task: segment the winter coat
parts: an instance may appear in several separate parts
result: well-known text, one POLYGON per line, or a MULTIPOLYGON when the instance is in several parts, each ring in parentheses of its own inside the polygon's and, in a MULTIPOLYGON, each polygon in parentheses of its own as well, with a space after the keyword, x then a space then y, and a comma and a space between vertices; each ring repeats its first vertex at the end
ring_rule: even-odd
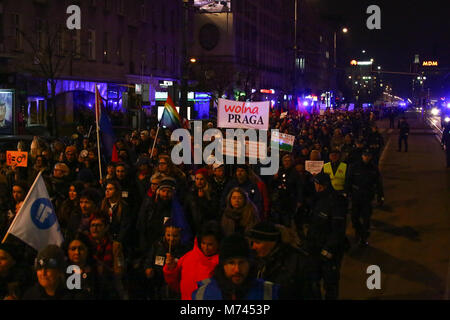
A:
POLYGON ((239 209, 234 209, 229 206, 225 210, 221 220, 221 224, 223 232, 227 236, 235 232, 244 233, 250 230, 253 226, 257 224, 260 220, 257 209, 253 203, 249 202, 243 208, 239 209))
MULTIPOLYGON (((245 299, 246 300, 278 300, 279 292, 279 286, 270 282, 259 279, 255 279, 252 284, 251 288, 245 299)), ((224 300, 222 293, 217 281, 211 277, 210 279, 206 279, 198 283, 199 289, 195 290, 192 295, 192 300, 224 300)))
POLYGON ((217 254, 208 257, 204 255, 198 245, 197 239, 195 239, 194 248, 178 260, 177 265, 174 269, 169 269, 166 264, 163 269, 165 281, 174 290, 181 293, 181 300, 191 300, 192 292, 198 288, 197 284, 198 282, 211 277, 219 261, 219 255, 217 254))

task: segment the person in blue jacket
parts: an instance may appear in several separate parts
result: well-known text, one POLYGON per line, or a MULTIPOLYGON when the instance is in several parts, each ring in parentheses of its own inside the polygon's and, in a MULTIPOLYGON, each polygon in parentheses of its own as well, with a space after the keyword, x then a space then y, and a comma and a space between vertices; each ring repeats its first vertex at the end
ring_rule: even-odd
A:
POLYGON ((278 300, 279 292, 279 285, 256 278, 256 267, 250 257, 250 250, 248 242, 241 234, 234 233, 223 240, 219 252, 219 263, 215 269, 213 276, 198 283, 198 289, 193 292, 192 297, 193 300, 278 300))

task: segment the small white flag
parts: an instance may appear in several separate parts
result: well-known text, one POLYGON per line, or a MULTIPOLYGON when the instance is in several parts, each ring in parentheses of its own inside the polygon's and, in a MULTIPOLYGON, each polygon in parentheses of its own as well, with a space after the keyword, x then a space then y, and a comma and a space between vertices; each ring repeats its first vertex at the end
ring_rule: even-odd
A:
POLYGON ((44 181, 40 172, 28 193, 20 209, 10 227, 8 233, 17 237, 38 251, 51 244, 55 244, 61 246, 63 238, 54 208, 48 194, 44 181))

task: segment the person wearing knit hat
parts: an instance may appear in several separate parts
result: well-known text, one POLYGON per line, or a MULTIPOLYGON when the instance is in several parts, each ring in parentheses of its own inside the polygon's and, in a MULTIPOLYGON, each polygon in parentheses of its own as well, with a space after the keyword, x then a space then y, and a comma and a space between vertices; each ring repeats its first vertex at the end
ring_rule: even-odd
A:
POLYGON ((251 257, 250 249, 247 241, 242 234, 234 233, 224 239, 221 244, 219 251, 219 263, 215 268, 213 277, 202 281, 198 283, 198 289, 193 292, 192 297, 193 300, 273 300, 278 299, 279 286, 271 282, 260 279, 256 279, 255 267, 251 257))
POLYGON ((312 258, 305 252, 294 245, 299 242, 295 234, 289 229, 281 225, 276 225, 270 222, 261 222, 253 227, 247 234, 252 249, 256 256, 256 260, 257 278, 280 284, 280 299, 289 300, 320 299, 320 294, 315 291, 314 280, 314 270, 310 267, 314 266, 312 258))
POLYGON ((66 261, 64 253, 62 249, 56 245, 48 245, 39 252, 35 260, 35 267, 37 278, 37 283, 32 287, 26 291, 22 299, 25 300, 72 300, 74 297, 67 287, 65 281, 66 261))

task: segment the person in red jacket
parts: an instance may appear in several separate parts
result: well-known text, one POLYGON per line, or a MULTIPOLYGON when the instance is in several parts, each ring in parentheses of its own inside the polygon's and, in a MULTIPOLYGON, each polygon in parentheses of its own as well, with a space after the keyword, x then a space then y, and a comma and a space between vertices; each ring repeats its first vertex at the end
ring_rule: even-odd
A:
POLYGON ((166 263, 163 269, 164 278, 169 287, 173 290, 181 293, 181 300, 192 300, 192 294, 198 287, 197 283, 203 280, 211 277, 215 268, 219 262, 219 258, 218 251, 222 236, 220 226, 214 221, 210 221, 203 226, 202 230, 195 240, 194 248, 183 256, 178 261, 169 253, 167 253, 166 263))

